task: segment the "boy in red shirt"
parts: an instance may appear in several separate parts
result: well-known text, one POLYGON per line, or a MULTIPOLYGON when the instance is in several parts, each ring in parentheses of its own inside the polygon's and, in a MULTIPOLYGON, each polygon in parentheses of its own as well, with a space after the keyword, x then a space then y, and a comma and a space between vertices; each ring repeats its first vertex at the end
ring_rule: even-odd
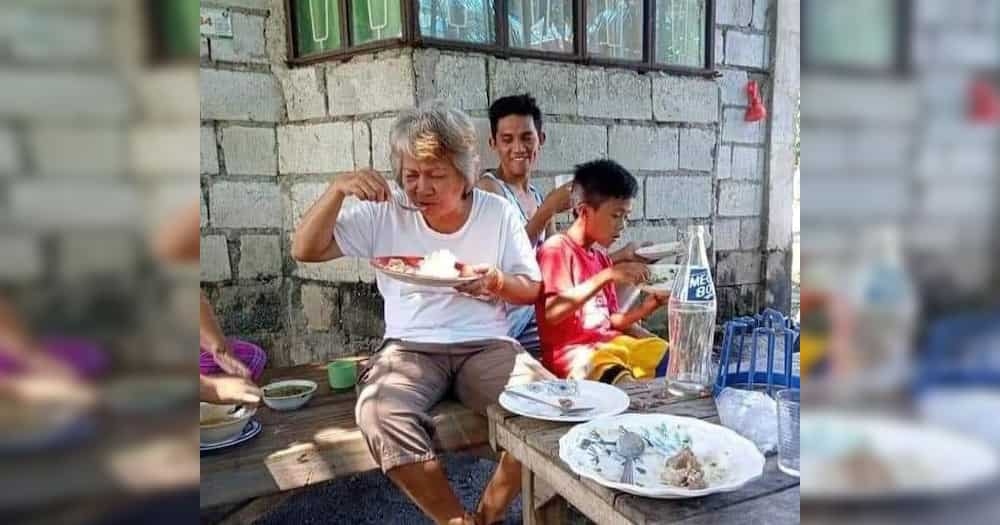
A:
POLYGON ((646 265, 634 262, 612 264, 605 250, 622 235, 638 186, 636 179, 615 161, 601 159, 576 166, 573 183, 575 221, 566 232, 552 236, 538 249, 537 256, 543 279, 543 292, 536 305, 544 365, 558 376, 615 383, 653 377, 656 368, 666 351, 667 343, 639 326, 638 322, 668 302, 669 293, 650 294, 638 307, 620 313, 614 284, 638 284, 647 280, 649 275, 646 265))

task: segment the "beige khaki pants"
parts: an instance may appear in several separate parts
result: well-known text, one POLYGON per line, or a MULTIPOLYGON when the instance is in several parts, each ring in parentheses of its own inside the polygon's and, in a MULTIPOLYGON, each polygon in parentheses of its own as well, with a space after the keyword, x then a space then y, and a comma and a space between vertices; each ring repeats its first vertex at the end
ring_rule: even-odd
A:
POLYGON ((485 415, 486 407, 496 402, 504 387, 554 377, 515 342, 496 339, 449 344, 410 343, 398 340, 387 340, 362 372, 359 379, 361 389, 356 407, 356 421, 375 460, 384 472, 403 465, 435 459, 433 447, 434 428, 429 412, 435 404, 450 395, 475 412, 485 415))

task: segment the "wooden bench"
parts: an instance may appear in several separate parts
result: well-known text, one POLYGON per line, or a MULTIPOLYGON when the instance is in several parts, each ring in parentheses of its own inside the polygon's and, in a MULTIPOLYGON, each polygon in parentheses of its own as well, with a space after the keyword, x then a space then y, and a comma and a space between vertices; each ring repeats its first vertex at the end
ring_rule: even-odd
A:
MULTIPOLYGON (((260 384, 285 379, 308 379, 319 383, 319 389, 307 405, 296 411, 276 412, 261 404, 255 417, 263 426, 262 432, 250 441, 229 449, 208 453, 201 458, 201 509, 237 503, 359 473, 377 468, 354 419, 356 392, 336 393, 331 391, 327 377, 325 363, 267 370, 260 384)), ((431 411, 436 430, 435 445, 439 452, 465 451, 490 456, 488 420, 454 401, 444 400, 431 411)))

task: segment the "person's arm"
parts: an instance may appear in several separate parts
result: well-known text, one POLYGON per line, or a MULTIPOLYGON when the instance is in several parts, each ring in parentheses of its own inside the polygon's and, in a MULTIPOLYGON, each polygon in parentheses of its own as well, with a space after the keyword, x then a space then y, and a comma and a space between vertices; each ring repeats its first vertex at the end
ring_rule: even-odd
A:
POLYGON ((556 229, 555 218, 553 217, 549 222, 546 228, 545 238, 547 239, 557 233, 556 229))
POLYGON ((178 219, 169 222, 160 228, 155 237, 153 249, 156 256, 162 260, 180 262, 191 262, 198 261, 200 256, 200 204, 195 204, 182 211, 178 219))
POLYGON ((607 268, 580 284, 558 294, 552 295, 546 298, 544 313, 546 323, 551 325, 562 321, 574 312, 582 308, 585 303, 609 283, 613 281, 612 268, 607 268))
POLYGON ((215 353, 226 348, 227 344, 222 330, 215 315, 214 310, 203 291, 200 291, 200 315, 199 324, 200 346, 211 353, 215 353))
POLYGON ((200 375, 199 390, 199 400, 210 403, 219 404, 249 404, 254 405, 259 403, 262 396, 261 390, 255 385, 244 378, 225 376, 210 376, 200 375))
POLYGON ((480 280, 456 287, 458 291, 478 297, 493 297, 508 303, 518 305, 526 305, 533 304, 542 291, 542 283, 522 274, 505 273, 494 267, 487 265, 478 265, 471 268, 475 272, 484 276, 480 280))
POLYGON ((344 255, 333 234, 344 200, 349 196, 354 196, 363 201, 385 202, 391 197, 391 191, 387 181, 375 171, 365 170, 351 174, 336 177, 325 192, 310 208, 295 231, 292 248, 292 258, 304 262, 322 262, 336 259, 344 255))
POLYGON ((225 338, 223 331, 216 317, 212 306, 202 290, 200 297, 200 320, 199 324, 200 346, 212 355, 216 363, 227 373, 243 378, 250 378, 252 373, 246 365, 234 354, 225 338))
POLYGON ((625 263, 607 268, 580 284, 563 292, 549 296, 545 301, 545 321, 549 324, 557 324, 579 309, 605 286, 611 283, 621 283, 636 284, 646 280, 648 271, 645 266, 633 263, 625 263))
MULTIPOLYGON (((544 233, 546 238, 555 233, 554 220, 555 215, 569 208, 571 196, 571 182, 550 192, 536 210, 525 226, 525 230, 529 239, 533 241, 537 239, 544 233)), ((477 183, 478 188, 506 198, 500 185, 495 180, 483 176, 477 183)))
POLYGON ((525 229, 528 234, 529 239, 537 239, 544 233, 546 238, 550 236, 555 232, 554 221, 555 215, 569 209, 571 205, 572 187, 572 183, 568 183, 552 190, 546 197, 526 224, 525 229))
POLYGON ((35 373, 56 376, 63 378, 72 378, 76 375, 71 368, 63 363, 49 356, 38 343, 12 306, 0 298, 0 349, 15 358, 35 373))
POLYGON ((6 349, 7 351, 20 353, 27 352, 34 347, 34 342, 27 329, 21 322, 19 317, 11 306, 0 298, 0 348, 6 349))
POLYGON ((648 264, 650 261, 640 256, 635 253, 638 248, 652 245, 653 243, 648 241, 640 244, 633 241, 628 243, 620 249, 613 252, 609 253, 609 257, 613 263, 630 262, 636 262, 648 264))
POLYGON ((651 294, 638 306, 623 313, 618 313, 612 314, 610 319, 612 328, 619 331, 626 332, 631 328, 636 327, 638 322, 647 317, 660 307, 666 304, 669 298, 669 294, 651 294))

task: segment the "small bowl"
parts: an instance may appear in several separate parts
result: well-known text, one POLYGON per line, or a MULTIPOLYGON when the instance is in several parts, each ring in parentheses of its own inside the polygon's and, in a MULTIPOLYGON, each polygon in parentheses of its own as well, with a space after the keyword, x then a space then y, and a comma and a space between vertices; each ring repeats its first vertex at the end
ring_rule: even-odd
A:
POLYGON ((309 380, 285 380, 268 384, 262 388, 264 395, 263 399, 265 404, 273 410, 282 411, 286 411, 298 409, 309 401, 316 391, 318 387, 317 383, 309 380), (298 387, 307 389, 302 392, 291 395, 273 396, 268 393, 282 387, 298 387))
POLYGON ((231 413, 238 405, 228 404, 213 404, 200 402, 200 444, 212 444, 222 442, 237 436, 241 433, 248 421, 257 412, 255 407, 241 406, 231 413))

